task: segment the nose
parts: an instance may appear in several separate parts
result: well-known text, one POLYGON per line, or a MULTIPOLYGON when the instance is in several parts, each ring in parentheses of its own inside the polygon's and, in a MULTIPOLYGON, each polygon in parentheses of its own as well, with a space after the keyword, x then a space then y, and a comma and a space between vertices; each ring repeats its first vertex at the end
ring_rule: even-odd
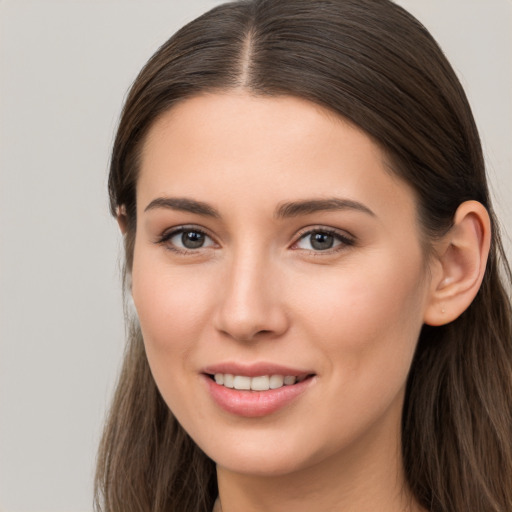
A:
POLYGON ((251 341, 264 338, 276 338, 285 333, 289 326, 289 320, 284 303, 285 296, 279 271, 272 262, 255 254, 245 254, 238 257, 227 266, 218 294, 218 305, 215 315, 215 328, 219 331, 233 339, 240 341, 251 341))

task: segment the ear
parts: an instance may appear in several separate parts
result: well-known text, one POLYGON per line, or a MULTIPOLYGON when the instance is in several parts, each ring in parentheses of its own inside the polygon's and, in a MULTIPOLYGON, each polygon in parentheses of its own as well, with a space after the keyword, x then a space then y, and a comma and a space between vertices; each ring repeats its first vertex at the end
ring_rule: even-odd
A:
POLYGON ((116 216, 119 227, 123 235, 125 235, 127 230, 127 217, 125 205, 121 205, 117 207, 116 212, 116 216))
POLYGON ((491 228, 489 215, 486 209, 481 203, 474 201, 468 201, 461 204, 456 212, 452 228, 435 247, 437 256, 433 256, 430 294, 424 316, 424 322, 429 325, 436 326, 447 324, 461 315, 468 307, 475 297, 480 287, 484 274, 489 251, 491 235, 491 228))

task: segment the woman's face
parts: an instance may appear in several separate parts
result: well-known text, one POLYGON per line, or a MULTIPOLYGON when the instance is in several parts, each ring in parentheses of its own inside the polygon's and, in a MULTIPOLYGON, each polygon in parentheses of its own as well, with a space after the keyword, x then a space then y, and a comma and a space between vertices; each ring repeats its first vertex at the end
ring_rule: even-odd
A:
POLYGON ((143 334, 148 360, 159 390, 180 423, 201 448, 221 466, 232 471, 255 474, 285 474, 326 461, 361 455, 367 449, 382 451, 397 444, 405 384, 430 294, 427 266, 421 246, 414 193, 387 169, 384 153, 363 132, 313 103, 291 97, 256 97, 236 92, 200 96, 185 101, 163 115, 151 128, 143 150, 137 193, 137 228, 134 253, 132 291, 143 334))

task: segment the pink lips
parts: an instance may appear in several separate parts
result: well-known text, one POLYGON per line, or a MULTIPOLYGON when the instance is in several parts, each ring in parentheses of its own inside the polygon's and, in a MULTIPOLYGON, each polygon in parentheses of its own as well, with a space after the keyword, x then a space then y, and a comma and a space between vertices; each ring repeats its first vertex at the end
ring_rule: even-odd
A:
POLYGON ((312 372, 266 363, 247 365, 224 363, 204 368, 202 373, 203 379, 210 395, 216 404, 224 410, 232 414, 244 417, 260 417, 271 414, 285 407, 299 397, 313 383, 312 372), (262 375, 273 375, 294 376, 304 380, 291 385, 286 385, 280 388, 261 391, 250 391, 233 389, 218 384, 210 377, 218 373, 254 377, 262 375))

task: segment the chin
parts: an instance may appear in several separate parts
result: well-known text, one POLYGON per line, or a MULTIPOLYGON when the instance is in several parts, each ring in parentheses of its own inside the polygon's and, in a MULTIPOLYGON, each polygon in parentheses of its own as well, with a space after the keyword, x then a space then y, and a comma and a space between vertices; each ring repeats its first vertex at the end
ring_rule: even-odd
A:
POLYGON ((299 460, 296 456, 289 456, 285 454, 267 453, 257 449, 253 454, 242 454, 238 453, 234 454, 222 453, 215 461, 217 465, 233 473, 262 477, 272 477, 283 476, 294 473, 308 466, 307 462, 299 460))
POLYGON ((234 473, 256 476, 282 476, 296 472, 316 464, 322 459, 321 450, 317 450, 311 443, 305 443, 282 431, 273 436, 262 433, 258 435, 250 434, 246 436, 227 436, 223 439, 212 437, 205 442, 198 440, 197 444, 218 466, 234 473))

